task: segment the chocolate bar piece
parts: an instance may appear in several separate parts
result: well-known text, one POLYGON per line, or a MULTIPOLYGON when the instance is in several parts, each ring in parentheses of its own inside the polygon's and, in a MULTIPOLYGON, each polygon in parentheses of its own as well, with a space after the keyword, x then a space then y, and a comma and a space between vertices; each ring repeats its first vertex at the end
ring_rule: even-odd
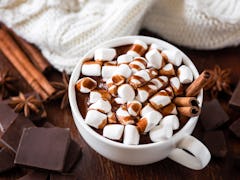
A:
POLYGON ((77 177, 75 175, 71 174, 51 174, 50 176, 50 180, 77 180, 77 177))
POLYGON ((239 119, 232 123, 229 128, 239 139, 240 137, 240 117, 239 119))
POLYGON ((20 178, 17 180, 47 180, 48 178, 48 174, 46 173, 41 172, 37 171, 33 171, 20 178))
POLYGON ((22 135, 16 155, 14 163, 18 165, 26 166, 31 167, 61 172, 63 171, 64 165, 70 142, 70 129, 56 128, 58 127, 52 128, 40 128, 32 127, 30 128, 25 128, 22 135))
POLYGON ((14 158, 15 156, 13 152, 8 149, 4 147, 5 148, 0 149, 0 173, 4 172, 13 168, 14 166, 14 158))
POLYGON ((69 172, 77 162, 79 159, 81 155, 81 149, 79 145, 73 140, 72 139, 68 150, 68 151, 65 163, 64 172, 69 172))
POLYGON ((206 132, 204 135, 203 141, 208 148, 211 154, 216 157, 225 157, 227 153, 227 148, 225 139, 224 135, 222 131, 212 131, 210 132, 206 132))
POLYGON ((16 152, 16 151, 18 147, 19 141, 20 139, 24 128, 30 127, 34 127, 35 125, 27 118, 22 115, 18 115, 17 117, 3 134, 0 140, 2 143, 14 152, 16 152))
POLYGON ((203 126, 205 130, 210 130, 215 129, 219 127, 229 120, 229 116, 227 114, 223 109, 221 105, 217 99, 214 99, 208 102, 206 102, 203 104, 202 111, 200 117, 201 123, 203 126))
POLYGON ((230 107, 231 106, 239 109, 240 107, 240 81, 239 81, 233 93, 229 102, 230 107))
POLYGON ((0 131, 5 132, 6 130, 9 126, 16 118, 18 114, 14 112, 12 108, 5 102, 1 102, 0 105, 0 131))

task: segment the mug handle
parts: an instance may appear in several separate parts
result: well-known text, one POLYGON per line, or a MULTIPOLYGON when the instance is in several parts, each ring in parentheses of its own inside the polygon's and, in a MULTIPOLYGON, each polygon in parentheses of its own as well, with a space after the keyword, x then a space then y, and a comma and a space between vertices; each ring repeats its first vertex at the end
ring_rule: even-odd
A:
POLYGON ((168 156, 170 159, 182 165, 194 170, 200 170, 204 168, 209 162, 211 158, 210 152, 209 151, 206 146, 197 139, 194 137, 190 135, 187 135, 181 139, 177 144, 176 148, 172 150, 168 156))

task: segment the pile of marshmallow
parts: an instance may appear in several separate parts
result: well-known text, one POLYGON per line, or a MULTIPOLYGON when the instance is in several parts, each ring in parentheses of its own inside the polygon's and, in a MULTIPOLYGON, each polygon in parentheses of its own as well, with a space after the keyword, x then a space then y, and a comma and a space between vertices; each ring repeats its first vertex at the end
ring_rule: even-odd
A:
POLYGON ((89 105, 85 120, 88 125, 98 129, 103 129, 103 136, 110 139, 120 141, 125 144, 134 145, 139 144, 140 138, 140 134, 148 134, 152 142, 157 142, 166 140, 173 135, 173 131, 179 128, 178 112, 173 100, 177 96, 184 96, 183 84, 190 84, 193 80, 193 74, 191 70, 188 66, 182 64, 182 55, 180 51, 174 50, 164 49, 157 44, 152 44, 148 46, 144 41, 136 40, 125 54, 118 56, 115 48, 100 48, 95 51, 94 58, 83 63, 81 68, 82 78, 77 81, 76 85, 76 89, 82 93, 89 93, 89 105), (106 83, 106 87, 100 86, 98 82, 93 79, 97 76, 102 78, 102 81, 106 83), (112 112, 112 105, 116 103, 119 107, 116 112, 112 112))

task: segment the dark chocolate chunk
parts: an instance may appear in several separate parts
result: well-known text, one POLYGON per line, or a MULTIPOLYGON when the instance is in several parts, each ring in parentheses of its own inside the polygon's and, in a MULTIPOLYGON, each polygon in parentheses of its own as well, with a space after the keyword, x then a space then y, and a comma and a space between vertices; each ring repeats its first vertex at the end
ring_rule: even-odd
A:
POLYGON ((81 149, 79 145, 73 140, 72 139, 68 150, 68 151, 65 163, 64 171, 67 172, 69 172, 74 166, 80 158, 81 154, 81 149))
POLYGON ((47 180, 48 178, 48 174, 46 173, 41 172, 37 171, 33 171, 20 178, 17 180, 47 180))
POLYGON ((239 139, 240 137, 240 117, 239 119, 232 123, 229 128, 239 139))
POLYGON ((25 128, 22 135, 16 155, 15 160, 15 164, 25 166, 55 171, 62 172, 64 167, 67 152, 69 147, 70 141, 70 129, 56 128, 58 127, 52 128, 39 128, 33 127, 31 128, 25 128))
POLYGON ((215 129, 219 127, 229 120, 229 116, 227 114, 223 109, 221 105, 217 99, 213 99, 213 100, 206 102, 203 104, 202 111, 200 117, 201 123, 203 126, 205 130, 210 130, 215 129))
POLYGON ((0 131, 5 132, 6 130, 9 126, 16 118, 18 114, 14 112, 12 108, 5 102, 1 102, 0 105, 0 131))
POLYGON ((77 180, 77 177, 75 175, 71 174, 51 174, 50 176, 50 180, 77 180))
POLYGON ((216 157, 225 157, 227 153, 227 148, 225 139, 224 135, 222 131, 209 131, 211 132, 206 132, 204 135, 203 141, 208 148, 211 154, 216 157))
POLYGON ((16 152, 16 151, 18 147, 19 142, 24 128, 33 127, 35 126, 30 120, 22 115, 18 115, 17 117, 3 134, 0 140, 3 144, 13 151, 16 152))
POLYGON ((230 107, 231 106, 239 109, 240 107, 240 81, 239 81, 233 93, 229 102, 230 107))
POLYGON ((15 154, 7 148, 3 147, 5 148, 1 148, 0 151, 0 173, 4 172, 13 168, 14 166, 14 162, 15 154))

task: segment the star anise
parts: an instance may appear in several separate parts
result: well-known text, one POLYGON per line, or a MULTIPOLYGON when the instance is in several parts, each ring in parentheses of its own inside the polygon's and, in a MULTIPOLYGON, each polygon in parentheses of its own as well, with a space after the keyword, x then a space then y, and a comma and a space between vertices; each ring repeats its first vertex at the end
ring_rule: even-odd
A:
POLYGON ((230 76, 231 74, 231 69, 221 69, 219 65, 215 65, 214 69, 213 70, 209 70, 213 75, 213 77, 210 82, 209 82, 205 88, 205 90, 210 90, 212 98, 213 97, 217 97, 218 93, 220 92, 224 92, 230 95, 232 95, 232 91, 230 86, 231 80, 230 76))
POLYGON ((0 88, 2 96, 2 99, 4 99, 9 96, 9 92, 16 93, 16 89, 13 84, 14 84, 14 82, 18 79, 10 75, 8 70, 4 70, 6 71, 1 71, 0 74, 0 88))
POLYGON ((62 109, 66 108, 69 104, 68 95, 68 91, 69 77, 66 73, 65 70, 62 74, 62 82, 51 82, 51 85, 56 89, 56 93, 51 97, 50 96, 50 100, 56 99, 60 99, 60 98, 62 99, 61 102, 60 108, 62 109))
POLYGON ((29 117, 31 113, 33 113, 37 114, 37 115, 41 113, 43 115, 45 111, 43 106, 42 101, 37 99, 36 96, 32 95, 26 96, 21 92, 20 91, 19 96, 13 97, 10 98, 10 100, 9 105, 14 107, 15 112, 19 112, 17 113, 23 112, 25 116, 25 117, 29 117))

